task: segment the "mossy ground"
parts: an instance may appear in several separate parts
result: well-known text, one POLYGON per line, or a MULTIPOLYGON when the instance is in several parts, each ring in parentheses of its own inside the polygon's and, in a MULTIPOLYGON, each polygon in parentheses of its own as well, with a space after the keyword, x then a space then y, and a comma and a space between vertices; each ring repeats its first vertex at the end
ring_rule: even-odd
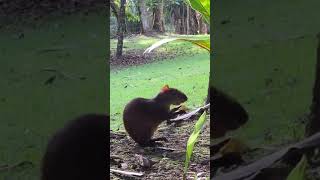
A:
POLYGON ((215 7, 213 36, 215 44, 215 54, 212 62, 214 78, 214 84, 239 100, 249 112, 250 118, 247 124, 235 133, 254 145, 277 143, 282 143, 291 140, 296 140, 303 137, 304 127, 303 121, 309 112, 309 107, 311 102, 316 58, 316 41, 315 34, 320 31, 320 24, 318 20, 320 14, 317 8, 320 2, 315 0, 301 1, 253 1, 249 0, 238 2, 228 1, 216 2, 215 7))
POLYGON ((104 12, 91 12, 87 15, 80 13, 65 17, 52 17, 25 25, 16 24, 0 29, 0 120, 0 165, 12 165, 25 161, 30 162, 12 169, 0 170, 0 179, 7 180, 34 180, 39 178, 39 167, 41 158, 48 140, 52 133, 63 126, 66 121, 79 115, 87 113, 107 113, 108 87, 107 89, 106 56, 107 40, 104 12), (46 80, 56 76, 55 80, 50 84, 45 85, 46 80), (58 72, 48 71, 44 69, 56 70, 58 72))

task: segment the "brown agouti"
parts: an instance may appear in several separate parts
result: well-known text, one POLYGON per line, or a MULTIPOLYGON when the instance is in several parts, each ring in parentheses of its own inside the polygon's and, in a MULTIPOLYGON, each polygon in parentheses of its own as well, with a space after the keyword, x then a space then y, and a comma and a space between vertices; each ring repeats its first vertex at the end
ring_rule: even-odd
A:
POLYGON ((184 102, 188 99, 186 95, 182 92, 174 88, 169 88, 169 86, 165 85, 157 96, 151 99, 141 98, 136 98, 131 101, 126 105, 124 110, 123 115, 124 126, 130 137, 141 146, 150 146, 154 145, 155 139, 151 139, 158 126, 164 121, 173 118, 176 114, 172 111, 170 111, 170 105, 179 105, 184 102))
POLYGON ((212 86, 210 88, 210 101, 213 106, 210 110, 212 112, 210 112, 212 119, 210 125, 211 138, 217 138, 221 137, 225 135, 227 131, 231 130, 235 130, 248 121, 249 116, 245 109, 241 106, 242 105, 233 98, 223 92, 212 86))
POLYGON ((90 180, 88 179, 97 180, 105 180, 107 176, 107 153, 108 145, 107 132, 108 134, 107 123, 109 123, 109 116, 105 115, 89 114, 77 118, 71 121, 63 128, 54 134, 54 135, 49 141, 46 151, 42 160, 41 171, 41 180, 90 180))

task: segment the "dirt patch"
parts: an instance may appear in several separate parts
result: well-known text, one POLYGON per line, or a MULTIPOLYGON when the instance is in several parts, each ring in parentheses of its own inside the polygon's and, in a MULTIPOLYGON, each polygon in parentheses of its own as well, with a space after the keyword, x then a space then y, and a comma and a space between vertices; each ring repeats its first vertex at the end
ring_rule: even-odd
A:
POLYGON ((10 25, 18 24, 26 26, 33 26, 37 23, 34 22, 41 22, 46 20, 46 18, 53 17, 61 17, 66 16, 77 13, 82 12, 86 15, 90 13, 96 12, 98 11, 103 13, 102 8, 105 8, 105 1, 101 0, 58 0, 54 1, 50 0, 30 0, 26 1, 22 0, 0 0, 0 28, 10 25))
POLYGON ((168 60, 172 59, 176 56, 174 54, 161 52, 155 52, 144 54, 142 53, 145 51, 141 50, 131 50, 125 52, 122 57, 118 58, 115 57, 114 53, 110 55, 110 67, 111 69, 115 69, 133 66, 151 63, 156 61, 165 60, 165 59, 168 60))
MULTIPOLYGON (((186 143, 193 129, 195 121, 188 121, 180 124, 181 125, 176 124, 168 125, 164 123, 160 126, 154 137, 166 137, 169 142, 161 142, 162 145, 155 147, 147 147, 143 148, 139 146, 129 137, 125 135, 117 136, 119 135, 113 135, 110 140, 111 145, 110 150, 111 155, 110 160, 111 168, 114 169, 133 172, 139 172, 145 174, 141 177, 130 177, 118 174, 119 173, 110 173, 111 178, 112 180, 125 179, 145 179, 147 180, 182 179, 185 157, 186 143), (151 161, 151 167, 145 166, 138 159, 142 157, 148 161, 151 161), (165 150, 160 148, 168 148, 165 150)), ((209 177, 210 169, 208 161, 210 153, 209 149, 210 143, 210 134, 208 122, 206 126, 202 132, 195 147, 190 168, 188 172, 188 179, 192 179, 191 177, 198 175, 198 177, 209 177)))
POLYGON ((181 56, 193 56, 197 54, 198 54, 198 52, 194 52, 184 53, 184 51, 180 52, 179 53, 178 49, 176 53, 172 53, 172 51, 175 52, 175 50, 167 51, 169 52, 161 51, 156 51, 149 53, 143 54, 144 50, 126 50, 123 54, 123 56, 119 58, 116 58, 113 51, 110 55, 110 59, 108 59, 110 64, 110 69, 119 69, 132 66, 136 66, 140 65, 147 64, 159 61, 168 60, 174 60, 176 57, 181 56))

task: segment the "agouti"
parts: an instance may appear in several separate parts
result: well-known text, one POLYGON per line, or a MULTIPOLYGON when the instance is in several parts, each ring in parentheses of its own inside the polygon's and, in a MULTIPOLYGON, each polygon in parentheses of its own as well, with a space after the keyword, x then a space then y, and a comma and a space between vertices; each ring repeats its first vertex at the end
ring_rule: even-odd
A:
POLYGON ((154 143, 155 139, 151 139, 158 126, 164 121, 175 117, 175 113, 172 111, 170 111, 170 105, 179 105, 184 102, 188 99, 186 95, 182 92, 174 88, 170 88, 166 84, 161 90, 159 94, 152 99, 140 98, 136 98, 130 101, 125 107, 123 114, 123 118, 124 126, 130 137, 137 143, 142 146, 150 146, 155 145, 154 143))
POLYGON ((217 138, 221 137, 225 135, 227 131, 231 130, 235 130, 248 121, 248 114, 244 108, 242 107, 240 103, 235 100, 235 99, 214 87, 212 85, 210 88, 210 100, 212 105, 213 105, 211 109, 210 110, 212 119, 210 125, 211 138, 217 138))
POLYGON ((107 146, 108 142, 107 135, 108 131, 107 128, 107 124, 109 121, 109 116, 105 115, 89 114, 77 118, 71 121, 63 128, 54 134, 52 138, 49 141, 46 151, 42 160, 41 171, 41 180, 90 180, 88 179, 97 180, 105 180, 107 176, 107 146))

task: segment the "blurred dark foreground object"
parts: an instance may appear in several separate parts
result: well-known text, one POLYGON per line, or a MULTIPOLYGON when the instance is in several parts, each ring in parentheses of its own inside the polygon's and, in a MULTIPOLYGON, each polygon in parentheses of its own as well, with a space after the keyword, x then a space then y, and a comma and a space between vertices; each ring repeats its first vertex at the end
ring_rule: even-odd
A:
POLYGON ((210 113, 212 118, 210 125, 211 138, 217 138, 221 137, 225 135, 227 131, 238 129, 241 125, 245 124, 248 120, 248 114, 244 108, 233 98, 223 92, 212 86, 210 88, 210 99, 212 106, 210 109, 210 113))
POLYGON ((94 114, 89 114, 77 118, 71 121, 63 128, 56 132, 50 140, 43 158, 41 172, 41 180, 90 180, 88 179, 97 180, 105 180, 107 176, 107 145, 108 141, 107 136, 107 124, 110 116, 94 114))

